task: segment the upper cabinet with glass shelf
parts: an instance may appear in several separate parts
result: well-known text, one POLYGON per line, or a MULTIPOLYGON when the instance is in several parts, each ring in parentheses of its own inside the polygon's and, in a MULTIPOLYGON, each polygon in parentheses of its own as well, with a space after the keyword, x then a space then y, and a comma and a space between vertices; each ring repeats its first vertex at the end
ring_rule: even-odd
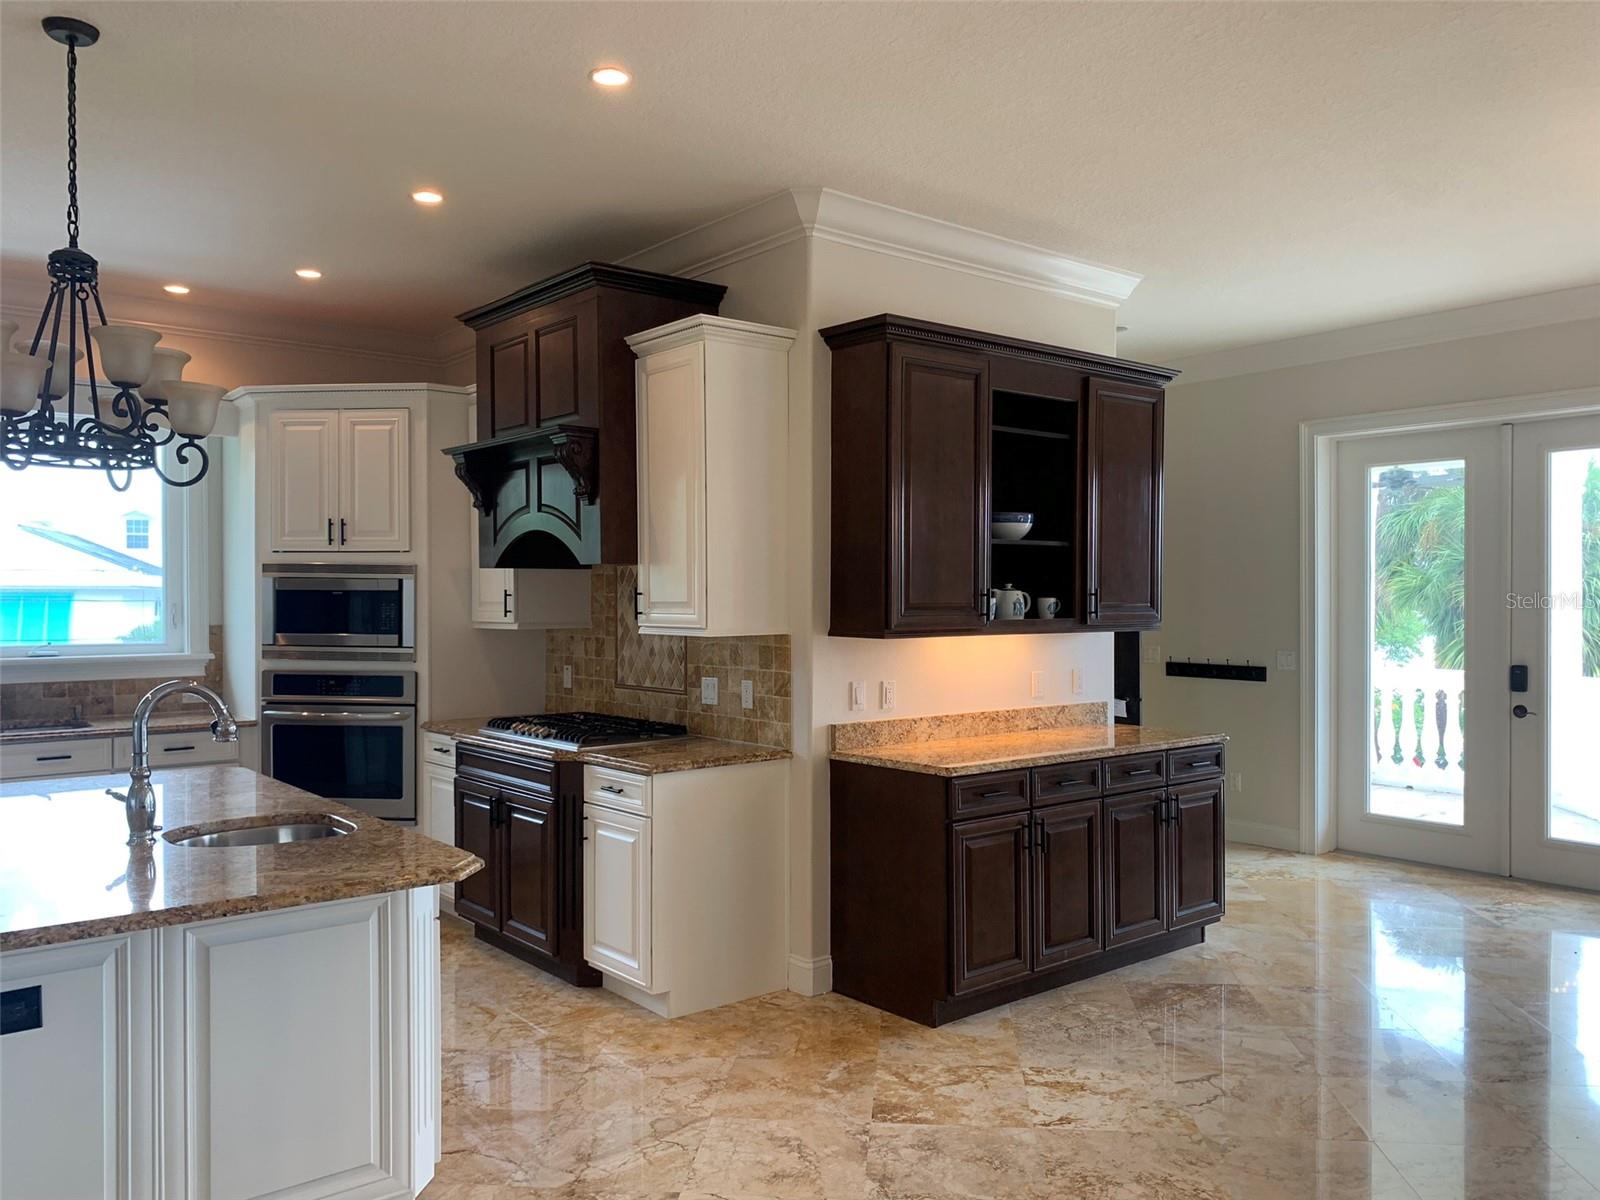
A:
POLYGON ((836 636, 894 637, 972 633, 1060 632, 1087 629, 1156 629, 1160 624, 1164 388, 1177 372, 1118 359, 884 314, 820 331, 832 352, 832 524, 831 633, 836 636))

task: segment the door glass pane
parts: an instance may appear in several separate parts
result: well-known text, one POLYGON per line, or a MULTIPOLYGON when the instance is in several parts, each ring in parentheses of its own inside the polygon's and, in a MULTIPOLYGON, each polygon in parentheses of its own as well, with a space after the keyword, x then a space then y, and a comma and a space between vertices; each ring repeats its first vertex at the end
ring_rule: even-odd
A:
POLYGON ((1453 826, 1463 825, 1466 546, 1465 527, 1465 461, 1453 460, 1374 467, 1369 470, 1369 537, 1372 589, 1369 636, 1371 694, 1367 812, 1377 815, 1453 826))
POLYGON ((1533 598, 1547 612, 1549 656, 1548 737, 1549 787, 1547 818, 1551 838, 1600 846, 1600 781, 1592 767, 1592 744, 1600 723, 1600 447, 1554 452, 1550 458, 1548 577, 1545 596, 1533 598))

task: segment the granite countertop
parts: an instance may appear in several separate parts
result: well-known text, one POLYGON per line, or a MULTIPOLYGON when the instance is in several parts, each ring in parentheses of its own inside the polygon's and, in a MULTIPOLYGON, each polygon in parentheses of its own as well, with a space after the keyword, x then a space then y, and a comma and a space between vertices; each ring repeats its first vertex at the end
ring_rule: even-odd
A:
POLYGON ((480 736, 479 731, 487 717, 424 721, 421 730, 496 748, 502 751, 524 749, 531 755, 561 761, 577 761, 621 771, 647 775, 789 759, 793 756, 790 750, 698 735, 633 744, 598 747, 586 750, 522 747, 512 740, 480 736))
POLYGON ((1001 732, 880 745, 831 752, 832 760, 952 777, 975 773, 1036 766, 1086 759, 1214 744, 1228 740, 1225 735, 1214 733, 1187 733, 1148 727, 1096 725, 1001 732))
POLYGON ((128 848, 124 806, 104 793, 107 787, 127 788, 128 775, 71 776, 0 784, 0 951, 10 950, 457 881, 483 867, 473 854, 236 766, 194 767, 156 773, 157 820, 172 833, 194 825, 236 827, 263 816, 284 819, 334 813, 357 827, 346 836, 259 847, 181 847, 159 835, 153 845, 128 848))
MULTIPOLYGON (((86 717, 87 724, 81 727, 63 727, 59 725, 33 729, 19 728, 0 731, 0 745, 25 742, 67 740, 118 735, 131 737, 132 716, 86 717)), ((163 714, 159 712, 152 716, 149 725, 150 733, 209 731, 212 719, 209 709, 199 706, 193 713, 187 713, 180 710, 163 714)), ((242 728, 254 726, 257 721, 240 719, 236 724, 242 728)))

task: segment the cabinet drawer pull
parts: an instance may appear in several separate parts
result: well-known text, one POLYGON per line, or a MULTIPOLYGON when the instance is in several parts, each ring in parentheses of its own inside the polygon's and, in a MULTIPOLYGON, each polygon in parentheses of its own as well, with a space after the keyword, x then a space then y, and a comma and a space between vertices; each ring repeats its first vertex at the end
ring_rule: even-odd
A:
POLYGON ((74 756, 70 754, 58 754, 54 755, 36 756, 35 762, 68 761, 74 756))
POLYGON ((602 785, 599 790, 610 794, 619 795, 625 794, 623 788, 610 785, 602 785))
POLYGON ((1155 768, 1144 768, 1135 770, 1128 771, 1128 777, 1131 778, 1152 775, 1156 773, 1155 768))
POLYGON ((1188 763, 1189 768, 1196 769, 1212 766, 1215 761, 1211 759, 1206 759, 1188 763))
POLYGON ((1001 788, 983 791, 979 793, 977 799, 989 799, 1001 797, 1013 794, 1010 789, 1001 788))
POLYGON ((162 747, 162 753, 185 752, 191 752, 196 750, 198 746, 192 745, 172 746, 162 747))

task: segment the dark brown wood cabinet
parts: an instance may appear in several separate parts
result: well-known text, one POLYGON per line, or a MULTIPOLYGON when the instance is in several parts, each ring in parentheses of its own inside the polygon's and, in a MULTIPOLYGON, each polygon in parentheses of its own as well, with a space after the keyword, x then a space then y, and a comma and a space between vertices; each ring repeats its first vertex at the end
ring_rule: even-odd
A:
POLYGON ((476 335, 478 442, 451 450, 479 509, 481 565, 557 567, 596 562, 637 563, 635 358, 625 337, 690 315, 718 312, 725 286, 591 261, 458 316, 476 335))
POLYGON ((1039 811, 1035 818, 1037 889, 1036 937, 1033 954, 1033 969, 1038 970, 1100 953, 1105 944, 1103 885, 1102 804, 1098 799, 1056 805, 1039 811))
POLYGON ((457 846, 474 854, 485 863, 484 869, 460 881, 456 887, 455 907, 458 915, 472 922, 498 927, 500 918, 500 848, 495 790, 457 780, 455 788, 455 842, 457 846))
POLYGON ((1023 812, 1005 816, 956 822, 951 827, 951 881, 954 972, 952 991, 961 994, 1026 976, 1032 970, 1030 938, 1032 899, 1030 852, 1031 814, 1023 812))
POLYGON ((1152 629, 1160 625, 1164 387, 1177 372, 1129 361, 883 314, 820 331, 832 353, 832 582, 830 632, 836 636, 893 637, 979 633, 1054 632, 1093 628, 1152 629), (1058 615, 1011 620, 994 611, 993 591, 1009 587, 1060 602, 1058 615), (1033 526, 1020 541, 993 536, 992 513, 1032 512, 1033 526))
POLYGON ((1224 809, 1223 780, 1219 777, 1172 788, 1168 791, 1171 927, 1177 928, 1214 919, 1223 913, 1225 892, 1224 809))
POLYGON ((560 851, 556 828, 556 806, 552 800, 503 788, 500 793, 501 803, 504 901, 500 931, 505 937, 552 955, 558 950, 558 883, 560 876, 560 851))
POLYGON ((846 762, 832 762, 832 949, 835 991, 911 1019, 934 1025, 1042 990, 1199 942, 1224 911, 1223 748, 1212 744, 1169 753, 1108 754, 1105 758, 952 778, 846 762), (1193 772, 1181 786, 1161 786, 1168 771, 1193 772), (1155 777, 1155 787, 1128 788, 1146 772, 1155 777))
POLYGON ((1108 884, 1107 945, 1113 948, 1169 931, 1170 887, 1167 867, 1166 792, 1154 791, 1109 798, 1104 803, 1106 827, 1106 872, 1108 884))
POLYGON ((557 763, 527 755, 464 744, 456 748, 456 844, 482 857, 486 868, 457 884, 456 914, 473 923, 477 937, 581 986, 598 986, 601 976, 582 958, 581 849, 582 764, 557 763))

